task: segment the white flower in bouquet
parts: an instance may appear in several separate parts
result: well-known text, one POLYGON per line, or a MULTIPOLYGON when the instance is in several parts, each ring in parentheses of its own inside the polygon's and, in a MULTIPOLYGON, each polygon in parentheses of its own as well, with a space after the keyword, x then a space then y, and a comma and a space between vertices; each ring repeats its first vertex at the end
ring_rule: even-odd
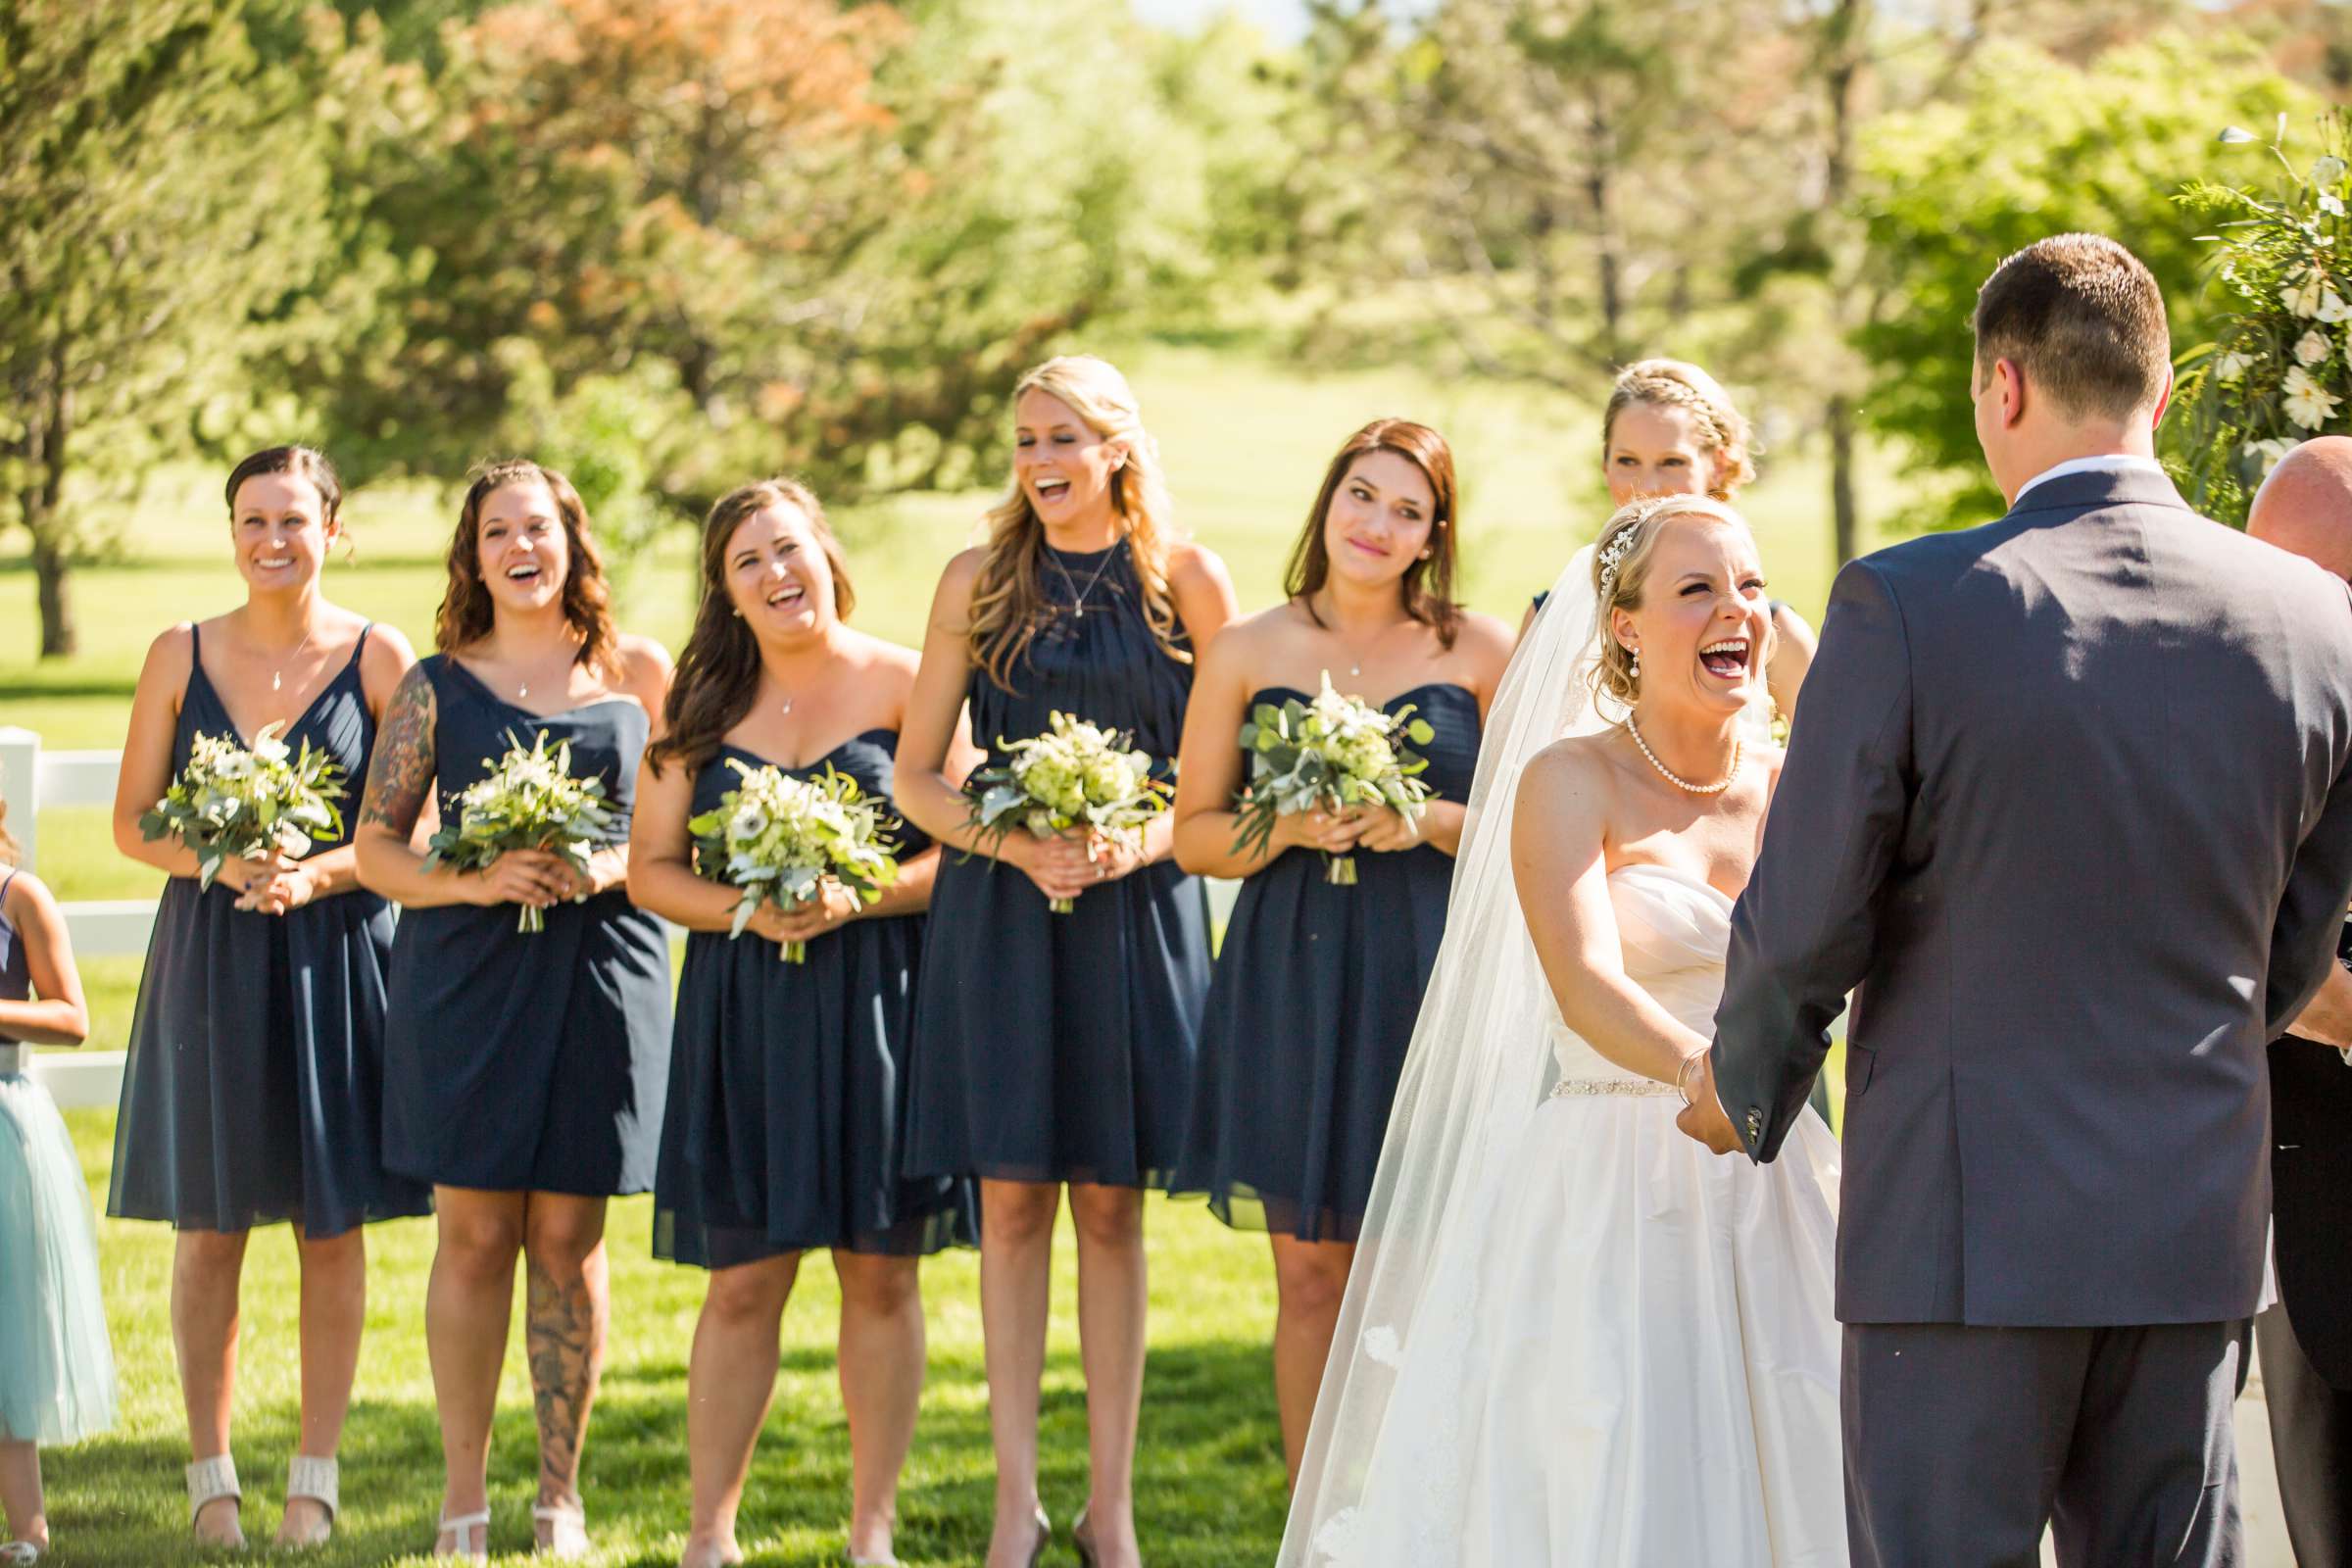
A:
MULTIPOLYGON (((899 875, 885 825, 895 826, 875 801, 863 795, 855 780, 829 767, 815 779, 794 777, 771 765, 754 767, 732 758, 726 760, 743 781, 721 797, 717 806, 689 819, 699 872, 743 893, 733 912, 730 937, 740 937, 764 902, 788 910, 822 897, 827 880, 840 885, 870 905, 899 875)), ((792 941, 779 946, 779 958, 796 963, 806 961, 806 942, 792 941)))
POLYGON ((189 760, 154 808, 140 816, 139 825, 146 840, 176 837, 198 857, 200 887, 209 889, 226 858, 264 859, 273 851, 299 859, 318 842, 341 837, 342 819, 334 803, 344 796, 344 772, 329 753, 314 750, 306 739, 298 757, 278 736, 282 723, 271 723, 259 733, 250 751, 230 739, 198 733, 192 740, 189 760))
POLYGON ((2221 354, 2216 363, 2215 374, 2225 383, 2235 383, 2241 379, 2254 363, 2252 357, 2240 352, 2231 351, 2221 354))
POLYGON ((2345 159, 2332 155, 2325 155, 2313 162, 2309 176, 2312 183, 2318 186, 2330 186, 2341 180, 2346 173, 2347 166, 2345 159))
POLYGON ((2325 273, 2315 267, 2305 267, 2288 275, 2288 281, 2281 294, 2281 301, 2291 315, 2304 318, 2315 318, 2320 311, 2323 293, 2327 292, 2325 273))
MULTIPOLYGON (((1321 808, 1336 811, 1359 805, 1382 807, 1417 821, 1432 791, 1416 777, 1428 764, 1401 744, 1427 745, 1436 733, 1426 720, 1413 717, 1409 704, 1393 714, 1335 691, 1326 670, 1317 696, 1307 704, 1292 698, 1279 707, 1261 703, 1241 729, 1239 743, 1250 756, 1251 777, 1237 799, 1237 854, 1263 849, 1270 841, 1277 816, 1321 808)), ((1327 856, 1327 880, 1334 885, 1354 885, 1357 872, 1351 856, 1327 856)))
MULTIPOLYGON (((1132 748, 1128 737, 1055 710, 1047 733, 1017 741, 997 743, 1006 762, 975 772, 966 784, 973 801, 969 824, 999 841, 1016 825, 1043 839, 1074 831, 1085 831, 1138 852, 1146 823, 1168 808, 1169 786, 1152 776, 1150 755, 1132 748)), ((1075 901, 1055 898, 1049 903, 1053 913, 1071 913, 1075 901)))
MULTIPOLYGON (((544 730, 528 750, 510 732, 511 748, 484 776, 460 793, 457 821, 445 821, 428 842, 425 869, 447 864, 461 870, 484 870, 509 851, 538 851, 555 855, 585 875, 591 852, 613 841, 613 824, 602 780, 571 775, 569 741, 560 742, 551 753, 544 730)), ((544 930, 544 913, 535 906, 524 905, 517 921, 517 931, 528 935, 544 930)))
POLYGON ((2332 347, 2328 337, 2316 329, 2305 332, 2294 346, 2294 355, 2299 364, 2305 367, 2317 366, 2329 357, 2332 347))
POLYGON ((2283 387, 2283 410, 2289 419, 2304 429, 2319 430, 2333 415, 2341 399, 2310 375, 2306 369, 2299 366, 2288 368, 2283 387))

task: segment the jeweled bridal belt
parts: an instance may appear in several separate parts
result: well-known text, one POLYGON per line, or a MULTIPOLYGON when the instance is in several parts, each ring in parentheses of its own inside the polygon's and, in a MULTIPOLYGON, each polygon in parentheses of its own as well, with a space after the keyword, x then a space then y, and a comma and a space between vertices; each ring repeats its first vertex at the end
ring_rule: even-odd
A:
POLYGON ((1562 1080, 1553 1087, 1548 1098, 1555 1099, 1574 1096, 1672 1097, 1678 1093, 1673 1085, 1653 1080, 1639 1078, 1573 1078, 1562 1080))

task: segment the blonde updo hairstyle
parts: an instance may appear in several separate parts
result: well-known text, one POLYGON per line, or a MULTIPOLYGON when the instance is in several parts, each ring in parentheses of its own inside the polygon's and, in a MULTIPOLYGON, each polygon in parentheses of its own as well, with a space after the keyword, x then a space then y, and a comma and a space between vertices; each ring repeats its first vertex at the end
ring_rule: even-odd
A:
MULTIPOLYGON (((1036 388, 1066 404, 1100 439, 1120 441, 1126 456, 1110 477, 1110 500, 1129 547, 1147 620, 1163 654, 1181 662, 1190 662, 1168 576, 1170 556, 1177 534, 1156 443, 1145 428, 1136 396, 1122 373, 1100 357, 1056 356, 1023 374, 1012 389, 1012 405, 1036 388)), ((985 558, 972 592, 967 639, 971 658, 1002 689, 1012 690, 1015 672, 1034 638, 1053 617, 1057 604, 1045 588, 1045 531, 1016 473, 1004 500, 987 513, 985 558)))
POLYGON ((1726 502, 1709 496, 1677 495, 1637 500, 1614 513, 1596 538, 1592 565, 1599 648, 1591 677, 1596 697, 1630 711, 1639 693, 1634 654, 1615 636, 1613 614, 1619 608, 1631 612, 1641 610, 1645 581, 1658 541, 1669 523, 1679 519, 1697 518, 1730 524, 1753 534, 1745 518, 1726 502))
POLYGON ((1753 436, 1749 424, 1721 384, 1694 364, 1656 357, 1636 362, 1619 372, 1603 414, 1603 460, 1605 465, 1617 416, 1634 403, 1685 410, 1690 415, 1704 449, 1715 459, 1716 472, 1708 493, 1716 501, 1726 501, 1757 476, 1752 462, 1753 436))

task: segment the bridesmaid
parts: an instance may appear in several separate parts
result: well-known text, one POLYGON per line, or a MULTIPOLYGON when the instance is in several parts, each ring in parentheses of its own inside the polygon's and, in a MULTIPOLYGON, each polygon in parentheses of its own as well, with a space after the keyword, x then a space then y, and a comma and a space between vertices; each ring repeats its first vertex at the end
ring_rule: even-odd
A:
MULTIPOLYGON (((1718 381, 1695 364, 1662 358, 1638 361, 1620 371, 1603 412, 1604 476, 1614 509, 1645 497, 1702 493, 1727 503, 1756 476, 1750 454, 1752 439, 1749 423, 1718 381)), ((1817 642, 1813 629, 1785 602, 1770 602, 1774 634, 1766 673, 1772 705, 1782 716, 1791 715, 1817 642)), ((1545 596, 1540 593, 1522 623, 1522 634, 1545 596)))
POLYGON ((922 1177, 973 1173, 982 1178, 982 1310, 998 1483, 988 1568, 1035 1564, 1051 1530, 1038 1496, 1037 1418, 1048 1314, 1051 1240, 1063 1183, 1068 1185, 1080 1261, 1079 1315, 1090 1425, 1090 1496, 1073 1533, 1082 1560, 1115 1568, 1138 1563, 1131 1476, 1145 1355, 1146 1273, 1142 1235, 1143 1190, 1166 1186, 1181 1150, 1196 1034, 1209 975, 1204 890, 1170 859, 1172 820, 1155 820, 1138 852, 1073 835, 1041 840, 1018 828, 996 842, 972 833, 950 764, 960 712, 982 745, 1042 733, 1054 710, 1133 733, 1135 745, 1171 765, 1192 682, 1193 659, 1234 613, 1234 591, 1220 560, 1175 536, 1156 451, 1120 372, 1095 357, 1062 357, 1032 369, 1014 387, 1013 484, 989 516, 988 541, 950 563, 937 593, 897 756, 899 803, 913 824, 951 849, 937 873, 916 1014, 907 1170, 922 1177), (1076 899, 1073 913, 1051 913, 1054 898, 1076 899))
POLYGON ((550 853, 510 851, 484 871, 426 870, 412 836, 428 804, 453 820, 458 797, 516 742, 569 741, 573 772, 603 779, 624 835, 638 765, 668 682, 668 659, 658 643, 614 631, 600 559, 579 495, 562 474, 522 460, 484 468, 467 489, 448 556, 449 582, 435 627, 437 650, 400 683, 356 829, 366 882, 405 906, 391 963, 385 1120, 386 1163, 434 1187, 439 1238, 426 1298, 426 1330, 448 1475, 435 1555, 482 1558, 488 1542, 487 1448, 510 1318, 516 1252, 527 1260, 526 1335, 541 1445, 534 1525, 540 1549, 570 1558, 589 1550, 577 1475, 610 1315, 604 1227, 607 1199, 650 1187, 663 1102, 669 1036, 669 954, 661 922, 630 906, 626 842, 598 848, 584 876, 550 853), (517 932, 516 904, 544 909, 543 931, 517 932))
POLYGON ((1333 460, 1287 568, 1286 603, 1232 624, 1202 658, 1186 721, 1176 810, 1175 855, 1187 871, 1244 880, 1207 1000, 1181 1190, 1204 1191, 1226 1223, 1269 1232, 1279 1291, 1273 1364, 1288 1467, 1295 1480, 1402 1064, 1445 925, 1449 883, 1486 713, 1509 658, 1513 636, 1500 620, 1464 612, 1452 599, 1459 530, 1453 457, 1437 431, 1400 419, 1378 419, 1350 436, 1333 460), (1254 706, 1313 697, 1327 671, 1338 690, 1427 720, 1435 731, 1420 778, 1435 794, 1416 823, 1383 807, 1279 816, 1268 846, 1237 853, 1234 798, 1249 776, 1236 737, 1254 706), (1333 886, 1323 855, 1353 853, 1358 883, 1333 886))
MULTIPOLYGON (((892 791, 893 752, 916 672, 916 654, 849 627, 855 598, 845 561, 816 498, 794 480, 772 479, 736 489, 716 503, 704 529, 701 610, 667 697, 663 738, 647 750, 632 831, 630 898, 688 930, 656 1187, 656 1254, 712 1271, 689 1367, 687 1440, 695 1499, 681 1568, 743 1562, 733 1528, 778 1368, 778 1324, 806 1250, 830 1249, 842 1295, 839 1364, 853 1455, 852 1563, 892 1564, 897 1487, 915 1425, 926 1346, 917 1258, 946 1245, 977 1242, 969 1180, 901 1178, 905 1063, 922 921, 941 854, 916 830, 898 831, 899 880, 872 906, 831 883, 821 903, 788 913, 764 904, 740 940, 728 937, 737 893, 695 872, 689 822, 741 781, 730 760, 813 777, 833 768, 887 804, 892 791), (807 942, 806 963, 779 962, 777 943, 807 942)), ((956 771, 974 760, 962 742, 956 771)))
POLYGON ((238 463, 226 484, 231 553, 248 590, 243 606, 203 622, 175 624, 152 643, 135 691, 114 809, 114 838, 121 853, 168 873, 141 980, 121 1098, 109 1214, 175 1226, 171 1319, 193 1455, 186 1474, 194 1537, 205 1544, 241 1545, 240 1489, 230 1452, 230 1419, 238 1351, 240 1275, 252 1228, 289 1222, 300 1256, 301 1422, 277 1542, 312 1546, 328 1540, 338 1502, 337 1450, 355 1375, 367 1301, 363 1224, 430 1210, 428 1189, 387 1173, 379 1143, 391 908, 359 885, 349 842, 315 848, 304 859, 227 860, 210 890, 199 889, 196 856, 173 840, 146 841, 137 824, 184 765, 197 733, 250 740, 267 724, 333 755, 355 795, 368 768, 379 720, 415 657, 402 634, 328 602, 318 580, 330 546, 339 536, 340 482, 326 458, 308 448, 281 445, 238 463))

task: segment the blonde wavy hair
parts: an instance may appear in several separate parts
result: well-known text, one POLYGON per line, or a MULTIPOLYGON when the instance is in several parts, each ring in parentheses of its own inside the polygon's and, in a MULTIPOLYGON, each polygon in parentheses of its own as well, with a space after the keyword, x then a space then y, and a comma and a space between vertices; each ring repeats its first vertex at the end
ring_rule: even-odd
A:
POLYGON ((21 845, 5 826, 9 804, 4 797, 0 797, 0 866, 15 866, 19 861, 21 855, 21 845))
MULTIPOLYGON (((1097 356, 1056 356, 1023 374, 1012 389, 1011 404, 1035 388, 1066 404, 1099 438, 1122 442, 1127 455, 1110 479, 1110 498, 1127 539, 1148 623, 1163 652, 1179 662, 1190 662, 1168 577, 1170 556, 1178 535, 1156 445, 1143 424, 1138 400, 1122 373, 1097 356)), ((1015 475, 1004 498, 986 514, 985 558, 972 593, 967 638, 971 661, 1006 691, 1032 641, 1055 613, 1056 603, 1044 588, 1045 529, 1015 475)))
POLYGON ((1627 365, 1617 377, 1604 411, 1602 437, 1604 464, 1617 416, 1636 403, 1690 412, 1707 452, 1717 460, 1717 477, 1707 493, 1716 501, 1729 501, 1737 491, 1757 477, 1751 457, 1755 445, 1751 427, 1722 385, 1698 366, 1673 359, 1653 358, 1627 365))
POLYGON ((1634 671, 1634 655, 1613 633, 1613 613, 1615 610, 1639 611, 1654 552, 1668 522, 1692 516, 1730 524, 1753 534, 1751 524, 1727 502, 1708 496, 1677 495, 1638 500, 1616 511, 1604 525, 1595 543, 1592 565, 1597 611, 1598 652, 1591 677, 1596 696, 1631 710, 1640 690, 1634 671))

